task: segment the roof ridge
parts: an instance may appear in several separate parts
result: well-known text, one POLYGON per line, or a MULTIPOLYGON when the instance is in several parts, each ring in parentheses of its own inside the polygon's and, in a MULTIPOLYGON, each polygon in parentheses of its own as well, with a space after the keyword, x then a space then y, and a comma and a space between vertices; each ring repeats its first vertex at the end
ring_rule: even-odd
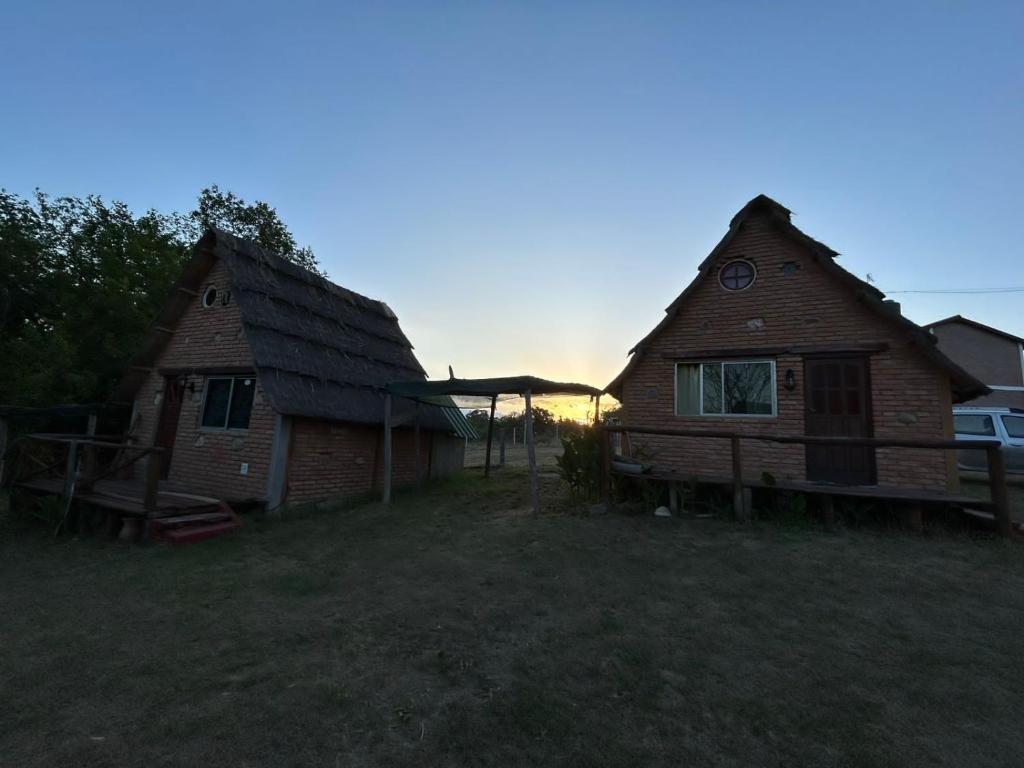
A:
POLYGON ((376 305, 382 309, 381 315, 387 316, 390 310, 383 300, 372 298, 341 285, 294 262, 268 250, 256 242, 242 238, 220 229, 210 228, 218 240, 227 240, 230 248, 235 252, 248 258, 266 263, 275 271, 308 284, 324 288, 347 300, 353 298, 376 305))

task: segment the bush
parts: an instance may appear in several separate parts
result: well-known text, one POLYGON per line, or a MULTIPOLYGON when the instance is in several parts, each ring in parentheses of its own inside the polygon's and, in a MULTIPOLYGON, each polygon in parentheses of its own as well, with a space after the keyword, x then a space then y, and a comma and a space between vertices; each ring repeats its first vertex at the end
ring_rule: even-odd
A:
POLYGON ((561 477, 570 486, 570 492, 575 498, 588 499, 595 497, 597 492, 600 474, 600 446, 597 432, 592 426, 581 429, 579 433, 561 439, 563 454, 556 459, 561 477))

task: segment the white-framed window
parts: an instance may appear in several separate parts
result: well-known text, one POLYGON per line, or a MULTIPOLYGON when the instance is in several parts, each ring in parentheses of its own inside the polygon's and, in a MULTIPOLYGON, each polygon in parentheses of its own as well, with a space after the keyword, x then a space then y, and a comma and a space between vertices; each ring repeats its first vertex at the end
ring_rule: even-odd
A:
POLYGON ((775 360, 736 360, 681 362, 675 364, 675 414, 684 416, 775 417, 777 412, 777 398, 775 360))
POLYGON ((249 377, 209 377, 207 382, 203 405, 201 425, 203 429, 248 430, 255 388, 255 377, 249 377))

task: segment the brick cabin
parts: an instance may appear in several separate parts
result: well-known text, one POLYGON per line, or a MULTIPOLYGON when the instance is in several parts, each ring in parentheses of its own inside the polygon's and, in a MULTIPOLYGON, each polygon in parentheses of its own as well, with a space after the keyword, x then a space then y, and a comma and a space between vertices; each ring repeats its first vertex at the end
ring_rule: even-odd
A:
MULTIPOLYGON (((952 404, 988 392, 986 387, 936 349, 932 335, 900 315, 898 305, 835 263, 837 253, 793 226, 789 210, 762 194, 749 202, 734 217, 725 236, 699 267, 697 277, 667 309, 663 321, 631 350, 629 364, 606 389, 622 403, 622 423, 635 427, 730 430, 746 434, 828 435, 952 440, 952 404)), ((814 448, 749 440, 743 442, 743 476, 757 481, 766 471, 780 480, 952 491, 957 487, 955 452, 904 448, 814 448)), ((624 451, 658 467, 690 475, 723 476, 731 471, 729 441, 634 434, 626 435, 624 451)))
POLYGON ((986 406, 1024 408, 1024 339, 1009 333, 957 315, 930 324, 927 328, 935 337, 941 351, 988 386, 992 393, 970 401, 970 406, 986 406))
MULTIPOLYGON (((143 349, 136 356, 114 399, 134 403, 130 434, 139 444, 165 447, 163 475, 170 487, 236 502, 257 502, 271 508, 367 494, 381 484, 384 384, 426 377, 393 313, 385 303, 363 297, 232 235, 211 229, 201 239, 143 349)), ((420 423, 419 478, 437 477, 462 468, 465 439, 472 430, 452 401, 419 406, 402 399, 395 404, 393 463, 396 485, 415 481, 415 419, 420 423)))

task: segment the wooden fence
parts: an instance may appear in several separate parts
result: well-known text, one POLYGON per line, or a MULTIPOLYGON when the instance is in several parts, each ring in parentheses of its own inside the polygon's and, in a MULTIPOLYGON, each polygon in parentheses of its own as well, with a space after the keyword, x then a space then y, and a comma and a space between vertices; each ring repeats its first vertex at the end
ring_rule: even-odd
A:
MULTIPOLYGON (((1008 538, 1012 533, 1005 461, 1001 442, 991 440, 921 440, 917 439, 804 436, 773 434, 751 434, 720 430, 701 430, 637 427, 622 425, 603 425, 601 429, 601 483, 602 499, 609 504, 611 500, 612 460, 611 433, 625 433, 731 441, 731 473, 727 479, 694 477, 698 482, 727 483, 732 486, 734 511, 739 520, 749 516, 746 499, 747 488, 763 487, 819 494, 825 497, 827 517, 830 511, 833 494, 919 501, 930 501, 966 504, 992 509, 997 531, 1008 538), (804 482, 798 483, 757 483, 743 477, 742 440, 752 440, 789 444, 848 447, 900 448, 942 450, 981 449, 986 451, 990 492, 990 501, 961 498, 948 494, 933 494, 909 489, 901 493, 873 487, 834 485, 804 482)), ((667 479, 653 474, 652 479, 667 479)), ((641 474, 635 476, 641 480, 646 476, 641 474)))

